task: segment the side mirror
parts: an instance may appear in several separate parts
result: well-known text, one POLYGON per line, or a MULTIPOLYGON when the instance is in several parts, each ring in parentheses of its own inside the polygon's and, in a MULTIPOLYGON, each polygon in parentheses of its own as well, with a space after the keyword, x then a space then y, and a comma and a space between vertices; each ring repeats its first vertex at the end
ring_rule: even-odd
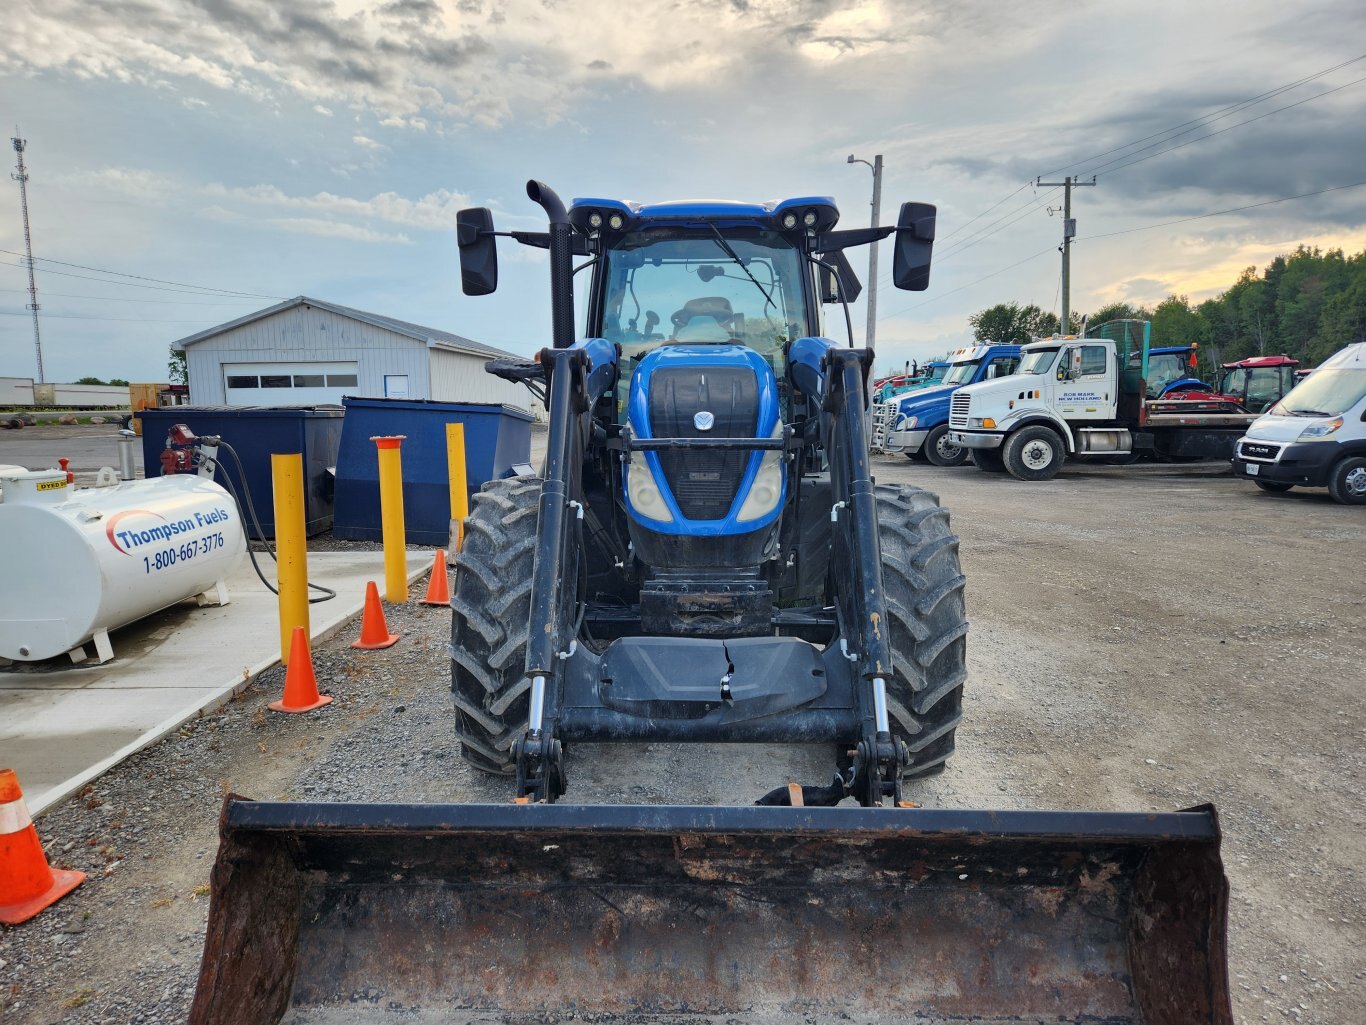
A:
POLYGON ((932 204, 908 202, 902 204, 895 234, 895 246, 893 276, 895 287, 905 290, 922 291, 928 287, 936 220, 937 208, 932 204))
POLYGON ((457 216, 457 240, 460 258, 463 291, 465 295, 476 296, 491 294, 497 287, 497 257, 492 214, 488 208, 471 208, 458 211, 457 216))

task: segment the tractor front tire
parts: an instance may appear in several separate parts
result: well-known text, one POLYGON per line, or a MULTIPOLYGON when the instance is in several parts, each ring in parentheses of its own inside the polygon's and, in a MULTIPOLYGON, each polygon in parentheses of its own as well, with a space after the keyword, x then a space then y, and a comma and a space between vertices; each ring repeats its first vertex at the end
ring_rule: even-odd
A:
POLYGON ((1034 425, 1020 428, 1007 437, 1001 449, 1006 469, 1014 478, 1025 481, 1042 481, 1049 480, 1056 476, 1066 458, 1066 446, 1061 436, 1051 428, 1040 425, 1034 425))
POLYGON ((513 775, 516 766, 509 749, 528 726, 529 682, 524 673, 529 623, 532 569, 537 535, 540 478, 519 477, 490 482, 473 500, 470 514, 465 521, 463 548, 455 558, 456 578, 452 603, 452 692, 462 756, 477 769, 500 775, 513 775))
POLYGON ((962 691, 966 676, 966 636, 968 629, 964 600, 965 578, 961 572, 957 536, 951 532, 949 514, 933 493, 910 486, 876 485, 884 592, 889 620, 894 673, 886 680, 888 709, 894 732, 908 745, 912 758, 903 778, 909 779, 940 773, 955 747, 955 731, 962 717, 962 691))

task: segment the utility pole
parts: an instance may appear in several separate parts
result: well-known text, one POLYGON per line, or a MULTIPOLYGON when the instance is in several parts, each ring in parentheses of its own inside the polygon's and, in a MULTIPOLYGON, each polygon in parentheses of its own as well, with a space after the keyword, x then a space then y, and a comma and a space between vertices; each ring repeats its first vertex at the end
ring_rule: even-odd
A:
POLYGON ((1064 335, 1069 334, 1070 298, 1070 247, 1076 232, 1076 220, 1072 217, 1071 204, 1072 188, 1077 187, 1091 187, 1097 184, 1095 176, 1088 182, 1076 180, 1073 176, 1066 176, 1063 182, 1043 182, 1036 178, 1036 187, 1061 187, 1065 188, 1063 234, 1063 240, 1060 249, 1062 256, 1060 333, 1064 335))
MULTIPOLYGON (((875 240, 869 246, 868 298, 866 320, 866 347, 873 351, 875 347, 876 315, 876 305, 878 282, 878 245, 875 240)), ((850 153, 847 163, 863 163, 871 168, 873 176, 873 188, 871 204, 871 226, 874 230, 879 227, 883 159, 882 155, 875 155, 873 163, 855 157, 850 153)))
POLYGON ((27 198, 27 188, 28 176, 24 161, 26 141, 18 136, 18 128, 15 135, 11 140, 17 155, 17 172, 10 176, 20 184, 23 228, 29 285, 29 299, 28 308, 32 314, 37 373, 36 383, 45 383, 39 325, 38 305, 27 198))

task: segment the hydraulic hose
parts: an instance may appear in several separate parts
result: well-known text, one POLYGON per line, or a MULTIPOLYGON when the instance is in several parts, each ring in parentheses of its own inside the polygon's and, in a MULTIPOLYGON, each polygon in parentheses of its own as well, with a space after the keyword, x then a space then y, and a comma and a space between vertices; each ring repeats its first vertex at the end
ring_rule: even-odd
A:
MULTIPOLYGON (((220 439, 219 447, 227 451, 232 458, 238 471, 246 501, 245 506, 227 472, 223 472, 223 483, 233 498, 244 520, 248 520, 273 560, 279 561, 273 546, 262 528, 254 506, 247 477, 240 457, 229 443, 220 439)), ((259 565, 256 552, 248 542, 247 549, 252 565, 258 577, 268 590, 278 595, 278 588, 269 581, 259 565)), ((310 589, 322 592, 321 596, 308 598, 309 604, 316 604, 336 597, 337 593, 328 587, 309 582, 310 589)), ((219 464, 216 460, 213 468, 216 474, 219 464)))

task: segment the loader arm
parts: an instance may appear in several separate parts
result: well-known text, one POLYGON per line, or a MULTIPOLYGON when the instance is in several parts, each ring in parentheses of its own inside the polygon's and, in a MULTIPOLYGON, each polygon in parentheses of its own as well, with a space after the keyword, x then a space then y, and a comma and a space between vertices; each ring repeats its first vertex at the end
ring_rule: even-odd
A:
POLYGON ((864 806, 901 802, 900 773, 911 757, 904 744, 891 733, 885 681, 894 672, 886 602, 882 577, 878 520, 866 440, 868 427, 866 383, 873 360, 872 350, 840 348, 825 338, 805 338, 793 344, 790 354, 796 387, 818 402, 821 443, 829 455, 834 503, 832 511, 833 566, 840 633, 845 657, 857 664, 858 676, 865 684, 857 689, 862 732, 847 785, 864 806))

